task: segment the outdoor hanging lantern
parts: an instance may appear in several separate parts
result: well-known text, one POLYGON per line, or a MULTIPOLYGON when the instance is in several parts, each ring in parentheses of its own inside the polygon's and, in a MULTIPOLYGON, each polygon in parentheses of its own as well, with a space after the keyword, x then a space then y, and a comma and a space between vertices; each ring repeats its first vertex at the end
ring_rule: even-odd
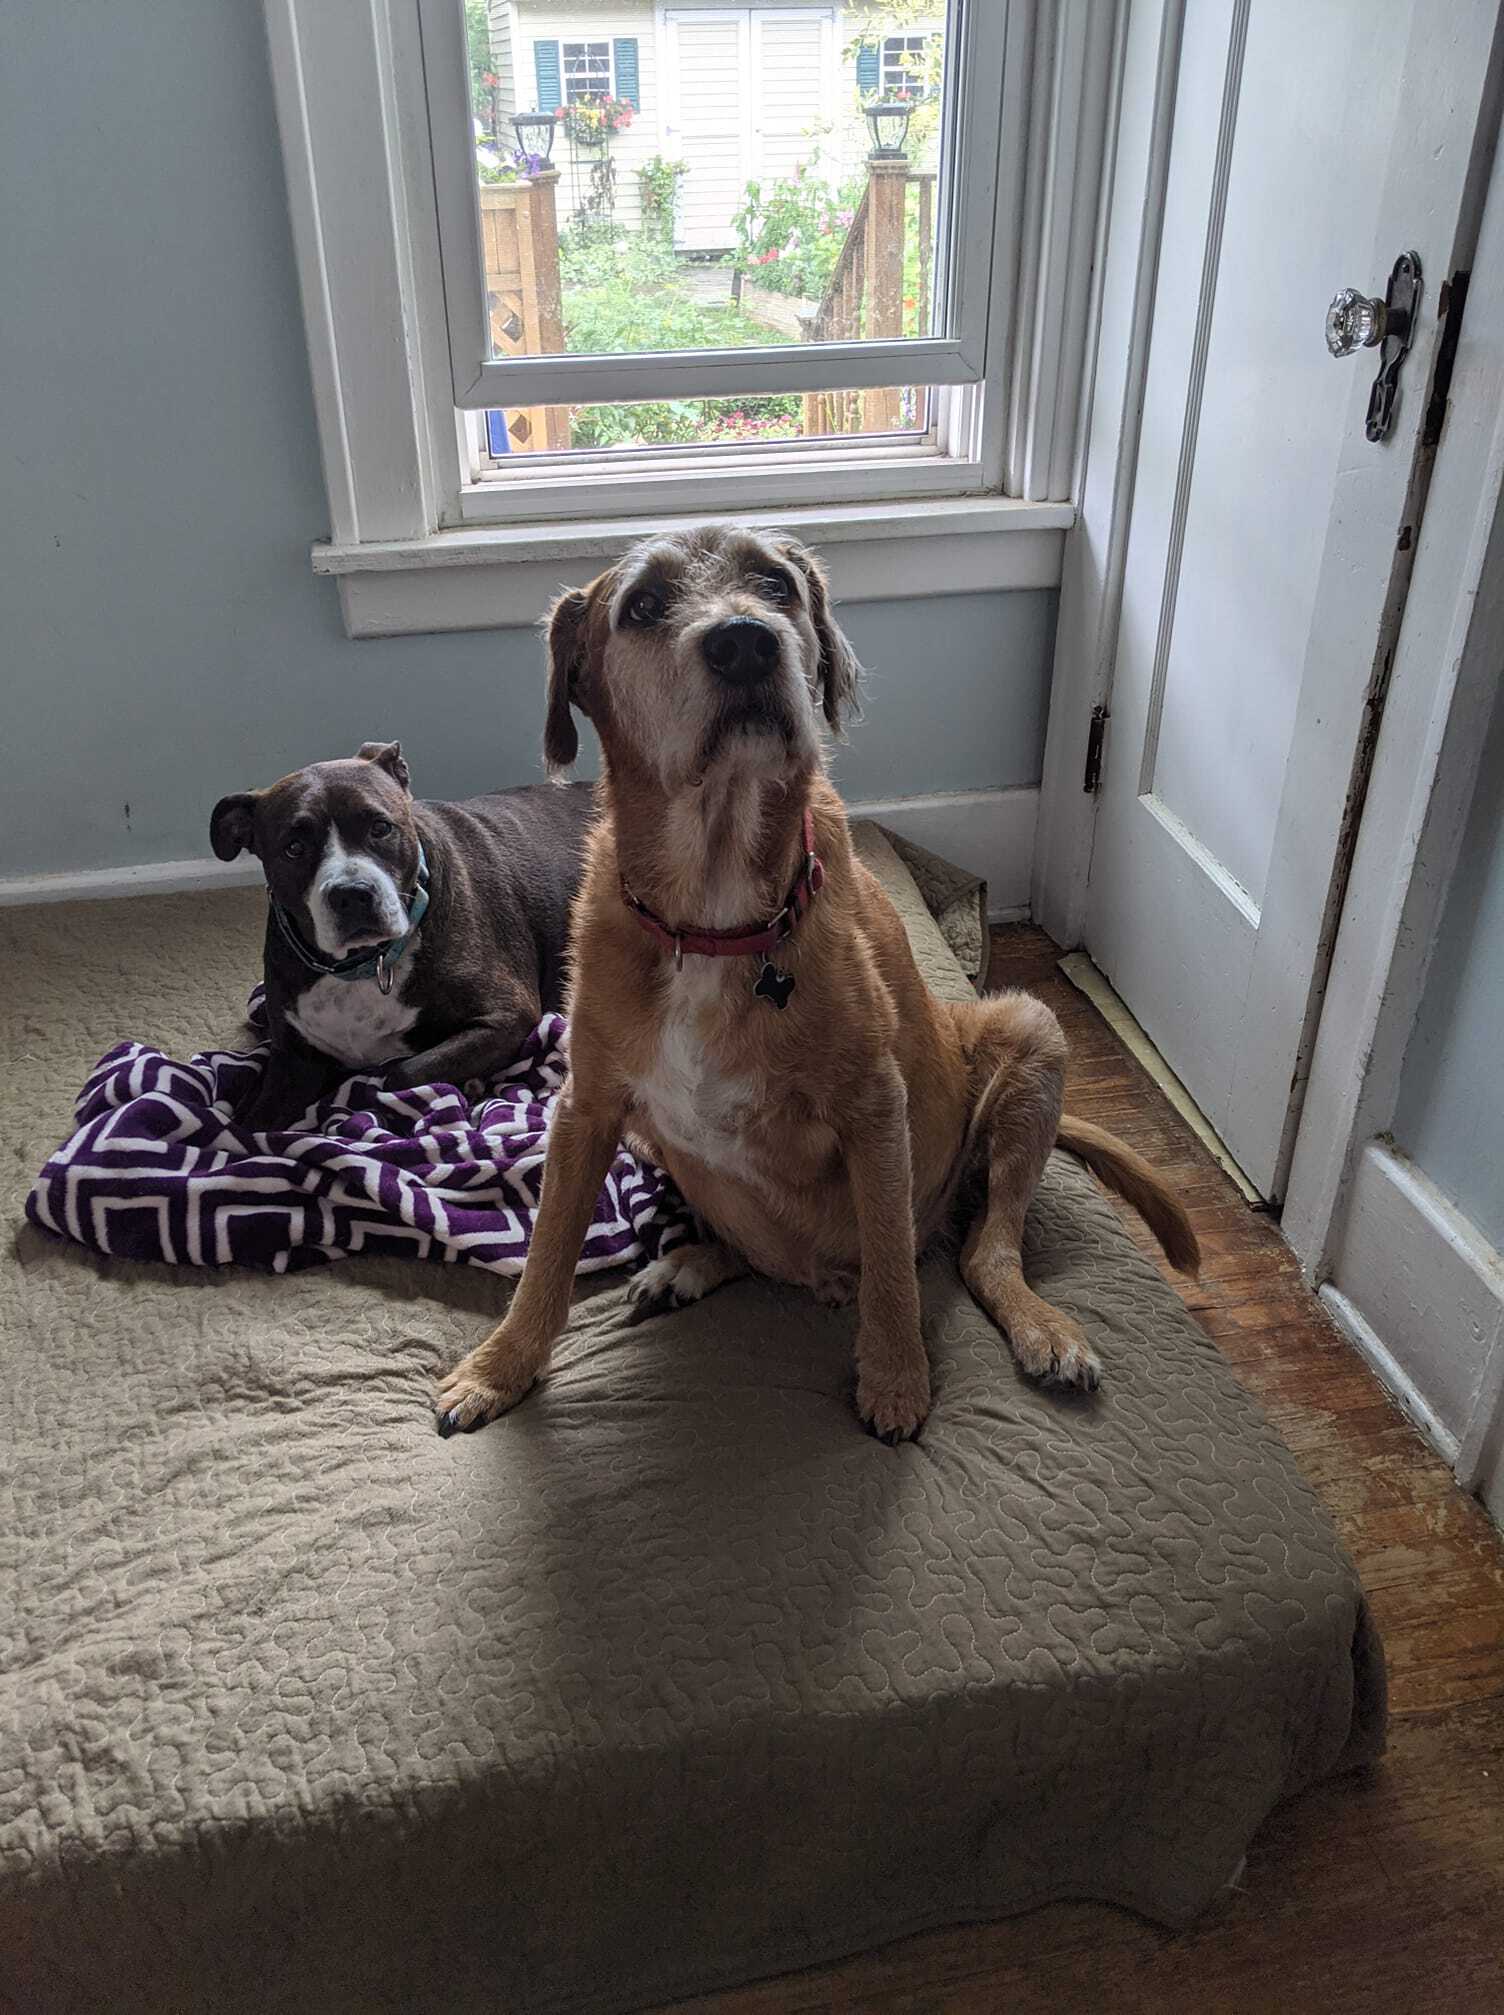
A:
POLYGON ((547 163, 551 157, 556 122, 554 112, 533 112, 515 114, 512 121, 517 137, 519 151, 525 156, 536 157, 547 163))
POLYGON ((867 105, 864 109, 873 137, 873 155, 882 158, 900 158, 904 156, 907 131, 913 108, 909 103, 901 101, 887 101, 867 105))

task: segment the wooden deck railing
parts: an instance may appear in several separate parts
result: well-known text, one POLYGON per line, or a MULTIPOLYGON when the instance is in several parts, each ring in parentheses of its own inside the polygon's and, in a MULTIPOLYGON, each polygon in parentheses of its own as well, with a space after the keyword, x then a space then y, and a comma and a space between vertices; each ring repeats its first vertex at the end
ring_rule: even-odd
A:
MULTIPOLYGON (((804 324, 806 341, 878 340, 929 333, 936 177, 933 172, 911 173, 906 161, 869 160, 869 180, 820 303, 804 324), (919 256, 913 328, 905 329, 906 312, 903 280, 908 228, 908 189, 916 188, 914 225, 919 256)), ((887 387, 806 394, 804 398, 804 435, 891 431, 902 424, 901 388, 887 387)))

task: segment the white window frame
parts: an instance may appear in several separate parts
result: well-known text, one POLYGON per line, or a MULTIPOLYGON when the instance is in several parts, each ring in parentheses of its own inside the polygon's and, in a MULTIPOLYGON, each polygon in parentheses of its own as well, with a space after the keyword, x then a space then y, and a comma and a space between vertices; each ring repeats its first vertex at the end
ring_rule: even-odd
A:
MULTIPOLYGON (((994 140, 990 163, 971 140, 968 172, 986 193, 963 210, 961 336, 855 347, 845 383, 940 383, 928 435, 702 449, 557 461, 516 482, 482 481, 475 417, 456 400, 450 341, 455 312, 441 250, 442 158, 460 156, 467 214, 475 215, 459 0, 264 0, 330 511, 330 537, 313 548, 315 571, 338 578, 347 629, 355 636, 469 628, 532 620, 561 579, 580 578, 665 521, 731 514, 784 525, 827 547, 839 594, 944 593, 964 588, 1056 584, 1079 472, 1083 368, 1095 319, 1104 183, 1127 0, 967 0, 991 67, 967 59, 963 104, 975 102, 990 76, 997 101, 981 121, 994 140), (427 81, 449 112, 435 121, 423 85, 429 12, 449 24, 454 60, 427 81), (952 345, 938 370, 935 342, 952 345)), ((577 403, 619 386, 623 359, 512 360, 504 393, 473 379, 473 406, 577 403)), ((630 359, 632 373, 672 366, 681 396, 750 393, 748 352, 705 353, 688 385, 679 359, 630 359)), ((810 346, 817 363, 776 353, 773 389, 826 389, 832 346, 810 346)))
POLYGON ((567 74, 568 51, 572 48, 588 50, 595 46, 605 50, 606 73, 604 94, 584 93, 583 96, 615 96, 615 68, 613 43, 610 37, 587 36, 566 41, 560 37, 560 80, 566 106, 576 101, 569 98, 570 79, 567 74))
POLYGON ((422 34, 455 406, 464 409, 811 392, 839 388, 981 383, 987 360, 990 331, 995 345, 1009 312, 1008 290, 993 289, 993 225, 1002 173, 1015 167, 999 153, 1002 92, 982 82, 1004 76, 1006 12, 981 0, 955 0, 959 17, 947 51, 946 101, 957 109, 949 124, 949 173, 942 173, 936 231, 936 323, 948 332, 935 337, 608 356, 490 357, 461 0, 418 0, 422 34))
POLYGON ((910 54, 916 54, 922 62, 931 31, 886 34, 881 38, 879 48, 879 96, 886 98, 890 90, 911 88, 906 81, 911 74, 905 59, 910 54), (905 81, 896 85, 890 79, 890 71, 900 72, 905 81), (902 45, 902 54, 897 58, 891 58, 889 52, 895 45, 902 45))

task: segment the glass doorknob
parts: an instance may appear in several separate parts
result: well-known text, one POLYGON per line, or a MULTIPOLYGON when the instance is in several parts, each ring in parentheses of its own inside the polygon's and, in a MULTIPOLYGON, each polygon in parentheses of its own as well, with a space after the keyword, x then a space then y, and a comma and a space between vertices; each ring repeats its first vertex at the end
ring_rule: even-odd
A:
POLYGON ((1376 297, 1367 297, 1350 287, 1340 291, 1330 303, 1325 320, 1325 336, 1328 349, 1334 357, 1345 357, 1360 348, 1377 346, 1384 339, 1389 321, 1389 311, 1384 300, 1376 297))
POLYGON ((1388 438, 1397 406, 1399 372, 1417 327, 1422 285, 1420 257, 1412 251, 1400 254, 1391 270, 1384 298, 1366 297, 1353 288, 1342 289, 1332 300, 1325 316, 1325 340, 1330 353, 1339 359, 1364 348, 1382 346, 1365 422, 1367 440, 1378 443, 1388 438))

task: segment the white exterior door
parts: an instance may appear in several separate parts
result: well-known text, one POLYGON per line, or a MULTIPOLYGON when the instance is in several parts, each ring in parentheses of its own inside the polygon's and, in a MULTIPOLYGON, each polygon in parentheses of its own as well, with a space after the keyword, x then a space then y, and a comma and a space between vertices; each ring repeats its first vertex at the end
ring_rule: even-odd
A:
POLYGON ((1087 893, 1086 945, 1260 1190, 1277 1198, 1284 1180, 1366 766, 1366 744, 1396 636, 1419 506, 1413 486, 1438 335, 1438 293, 1451 272, 1496 24, 1489 0, 1458 0, 1441 14, 1424 0, 1195 0, 1186 8, 1103 778, 1087 893), (1365 437, 1365 411, 1380 352, 1331 358, 1323 336, 1326 305, 1343 285, 1381 296, 1397 255, 1419 253, 1425 292, 1389 438, 1376 445, 1365 437))
POLYGON ((832 9, 765 8, 751 10, 753 176, 765 182, 792 175, 802 163, 821 164, 828 150, 827 136, 835 118, 834 87, 836 72, 835 23, 832 9))
POLYGON ((821 129, 833 119, 836 64, 834 8, 669 8, 664 17, 665 80, 664 105, 664 152, 689 164, 679 194, 676 244, 685 251, 724 251, 736 243, 732 219, 743 204, 748 181, 788 175, 821 152, 821 129))
POLYGON ((730 219, 742 204, 751 155, 750 11, 737 9, 670 10, 666 18, 667 68, 665 99, 665 152, 689 164, 678 195, 676 245, 687 251, 720 251, 735 243, 730 219))

